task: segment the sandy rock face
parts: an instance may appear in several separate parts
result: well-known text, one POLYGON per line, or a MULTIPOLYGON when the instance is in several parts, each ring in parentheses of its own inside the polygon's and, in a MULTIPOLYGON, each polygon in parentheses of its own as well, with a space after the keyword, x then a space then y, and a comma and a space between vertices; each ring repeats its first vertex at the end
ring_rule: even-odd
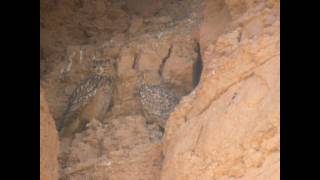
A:
MULTIPOLYGON (((57 165, 56 158, 58 143, 53 119, 58 120, 68 104, 68 98, 79 82, 89 76, 91 72, 90 62, 95 59, 113 58, 116 62, 117 80, 111 105, 104 119, 92 119, 81 132, 75 133, 73 138, 61 138, 59 160, 61 168, 60 177, 70 179, 120 180, 125 179, 199 180, 258 179, 279 179, 279 120, 280 116, 279 97, 280 82, 279 37, 279 0, 206 0, 202 1, 190 0, 179 1, 169 0, 160 1, 156 0, 94 1, 74 1, 62 0, 42 3, 41 33, 42 58, 44 88, 47 92, 46 96, 53 118, 51 116, 41 93, 41 170, 43 179, 57 177, 57 165), (146 84, 163 84, 177 93, 182 98, 167 120, 164 137, 159 140, 159 134, 146 125, 138 95, 139 76, 142 72, 145 76, 146 84), (193 90, 194 66, 202 56, 202 72, 198 86, 193 90)), ((88 112, 95 112, 95 108, 100 108, 99 103, 93 103, 88 112)), ((96 100, 104 99, 97 95, 96 100)))
POLYGON ((225 33, 220 36, 215 43, 205 42, 209 44, 203 51, 203 58, 205 67, 199 86, 188 96, 184 97, 167 122, 164 144, 164 154, 165 158, 161 176, 162 180, 217 179, 221 180, 234 179, 279 179, 280 166, 280 121, 280 62, 279 17, 276 10, 265 4, 259 4, 260 11, 256 11, 256 6, 250 8, 238 18, 231 22, 225 33), (271 21, 263 21, 264 17, 275 17, 272 23, 265 23, 271 21), (236 26, 242 23, 242 27, 236 26))
POLYGON ((126 4, 126 7, 133 13, 138 14, 144 16, 150 16, 157 12, 161 8, 162 4, 162 2, 158 0, 125 0, 126 4))
POLYGON ((171 83, 176 85, 177 86, 181 86, 182 84, 186 85, 185 90, 189 92, 192 90, 192 78, 193 66, 197 57, 197 54, 195 50, 196 49, 196 45, 194 41, 190 40, 189 41, 185 41, 177 42, 170 50, 170 54, 168 54, 168 58, 164 67, 163 68, 163 75, 164 79, 171 83))
POLYGON ((102 124, 98 121, 93 121, 85 132, 77 134, 74 140, 72 140, 70 145, 67 143, 71 142, 67 139, 62 139, 62 152, 61 156, 69 157, 62 163, 66 168, 62 171, 62 176, 72 180, 80 180, 84 178, 103 180, 107 179, 111 180, 128 179, 136 180, 143 179, 155 179, 155 177, 160 177, 160 172, 162 159, 161 152, 161 141, 153 137, 151 132, 144 128, 145 120, 142 116, 124 116, 110 120, 108 124, 102 124))
POLYGON ((49 111, 47 103, 45 97, 44 91, 40 86, 40 179, 43 180, 58 180, 58 162, 59 142, 57 133, 54 120, 53 119, 49 111))

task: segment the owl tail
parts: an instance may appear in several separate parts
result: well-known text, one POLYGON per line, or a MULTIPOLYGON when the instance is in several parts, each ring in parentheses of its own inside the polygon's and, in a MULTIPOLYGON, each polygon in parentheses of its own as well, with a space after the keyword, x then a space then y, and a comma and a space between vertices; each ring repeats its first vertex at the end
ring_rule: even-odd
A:
POLYGON ((69 111, 70 107, 69 105, 68 107, 65 111, 58 125, 58 131, 61 132, 62 131, 65 124, 65 122, 68 118, 70 115, 69 111))

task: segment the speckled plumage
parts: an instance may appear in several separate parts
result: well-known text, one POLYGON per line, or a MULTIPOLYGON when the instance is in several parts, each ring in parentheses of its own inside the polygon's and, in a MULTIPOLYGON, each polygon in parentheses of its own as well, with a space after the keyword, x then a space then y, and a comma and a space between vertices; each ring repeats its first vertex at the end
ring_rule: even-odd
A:
POLYGON ((142 105, 142 107, 144 114, 149 122, 156 121, 154 122, 158 123, 163 129, 165 122, 176 105, 178 104, 179 100, 175 93, 167 88, 161 85, 147 85, 143 84, 140 88, 139 93, 139 98, 142 105))
POLYGON ((109 60, 97 60, 92 62, 93 66, 93 73, 87 78, 81 81, 72 93, 69 99, 67 107, 59 124, 58 128, 61 133, 63 133, 64 129, 71 124, 75 124, 74 121, 80 121, 82 122, 76 122, 76 127, 72 127, 69 133, 72 133, 73 130, 79 128, 77 127, 86 123, 79 119, 78 117, 82 110, 89 104, 94 106, 94 104, 90 104, 90 102, 96 95, 99 91, 103 91, 106 97, 100 100, 104 103, 107 108, 111 101, 112 93, 114 85, 115 72, 113 62, 109 60))

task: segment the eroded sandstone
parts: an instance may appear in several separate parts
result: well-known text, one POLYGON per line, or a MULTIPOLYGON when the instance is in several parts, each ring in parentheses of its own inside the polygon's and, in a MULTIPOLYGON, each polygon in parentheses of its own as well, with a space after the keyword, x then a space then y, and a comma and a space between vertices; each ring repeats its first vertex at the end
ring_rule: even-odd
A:
MULTIPOLYGON (((78 83, 90 73, 89 64, 94 59, 114 58, 117 63, 117 81, 111 107, 104 119, 93 119, 82 132, 77 133, 71 138, 61 138, 59 161, 62 168, 59 176, 70 179, 153 179, 172 180, 215 179, 219 180, 238 179, 279 179, 280 133, 280 55, 280 32, 279 0, 246 0, 236 1, 232 0, 174 1, 170 0, 158 1, 151 0, 145 1, 97 1, 91 3, 83 1, 42 2, 41 30, 44 35, 41 42, 42 52, 43 85, 47 91, 46 95, 52 116, 57 122, 67 104, 68 98, 78 83), (143 73, 150 84, 163 84, 177 93, 181 99, 167 120, 164 137, 160 140, 158 132, 148 127, 137 96, 138 92, 139 76, 143 73), (195 87, 193 80, 195 62, 201 57, 202 67, 199 84, 195 87)), ((45 152, 54 155, 57 151, 53 148, 45 152)), ((55 133, 51 124, 49 133, 55 133)), ((54 148, 59 146, 54 143, 50 143, 54 148)), ((48 173, 45 168, 42 173, 48 173)))

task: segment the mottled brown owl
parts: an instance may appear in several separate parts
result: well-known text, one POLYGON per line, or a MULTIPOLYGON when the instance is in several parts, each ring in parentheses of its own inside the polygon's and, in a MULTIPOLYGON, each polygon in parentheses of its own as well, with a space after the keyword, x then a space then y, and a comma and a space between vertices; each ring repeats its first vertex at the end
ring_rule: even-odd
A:
POLYGON ((176 105, 178 104, 179 100, 178 96, 171 90, 162 84, 163 83, 157 84, 147 84, 145 81, 144 75, 143 74, 140 78, 139 82, 140 86, 139 91, 139 99, 141 103, 142 107, 143 113, 148 123, 155 123, 159 125, 161 129, 164 129, 165 123, 171 113, 176 105))
POLYGON ((91 62, 93 71, 89 77, 80 82, 73 92, 69 98, 68 106, 65 111, 59 124, 58 129, 62 136, 70 136, 77 132, 82 130, 88 122, 94 118, 99 120, 103 119, 105 114, 108 110, 110 106, 112 98, 113 91, 115 86, 116 72, 115 60, 111 60, 94 60, 91 62))

